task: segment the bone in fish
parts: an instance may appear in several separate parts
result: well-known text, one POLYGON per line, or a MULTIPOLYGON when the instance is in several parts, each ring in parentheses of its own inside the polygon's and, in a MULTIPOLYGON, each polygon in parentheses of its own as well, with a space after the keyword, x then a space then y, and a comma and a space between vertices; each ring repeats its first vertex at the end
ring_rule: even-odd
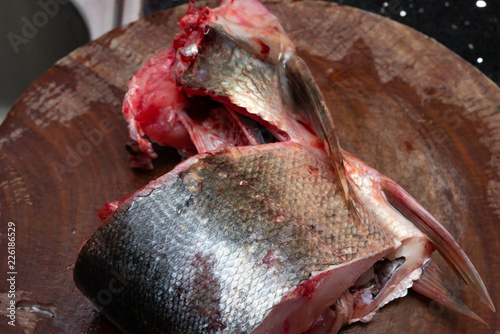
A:
POLYGON ((478 273, 451 235, 402 188, 340 147, 332 118, 312 77, 276 18, 257 0, 224 1, 215 9, 201 8, 191 1, 188 13, 178 22, 181 29, 171 46, 149 61, 132 79, 124 104, 124 111, 133 141, 130 147, 135 167, 152 168, 151 161, 156 155, 146 137, 161 144, 175 146, 187 155, 195 154, 164 175, 109 210, 109 217, 81 249, 74 271, 76 284, 109 318, 125 331, 136 333, 336 333, 344 324, 370 320, 378 309, 395 298, 403 297, 409 287, 481 322, 444 284, 430 256, 436 248, 493 311, 494 306, 478 273))

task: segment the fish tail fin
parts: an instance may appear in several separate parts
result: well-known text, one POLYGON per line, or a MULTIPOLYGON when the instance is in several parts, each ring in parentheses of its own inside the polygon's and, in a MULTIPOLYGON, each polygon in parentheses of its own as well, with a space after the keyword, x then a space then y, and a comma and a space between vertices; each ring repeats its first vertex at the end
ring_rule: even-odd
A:
POLYGON ((455 311, 485 324, 485 325, 489 325, 465 305, 446 284, 443 279, 440 271, 436 264, 431 259, 422 267, 423 271, 421 277, 413 283, 412 289, 419 293, 444 305, 455 311))
POLYGON ((386 177, 382 177, 381 184, 383 192, 387 200, 391 205, 420 229, 431 241, 442 256, 455 270, 489 308, 495 313, 496 309, 488 292, 479 274, 470 260, 454 238, 443 226, 410 195, 400 186, 392 180, 386 177))

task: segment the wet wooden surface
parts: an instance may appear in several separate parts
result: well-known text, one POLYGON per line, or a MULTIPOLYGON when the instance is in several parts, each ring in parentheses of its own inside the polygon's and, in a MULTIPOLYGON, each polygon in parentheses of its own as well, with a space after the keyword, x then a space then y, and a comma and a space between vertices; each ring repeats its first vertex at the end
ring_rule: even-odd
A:
MULTIPOLYGON (((498 283, 500 272, 499 250, 500 234, 500 89, 472 66, 433 40, 395 22, 357 9, 319 2, 268 1, 271 9, 280 19, 314 74, 334 115, 344 148, 400 183, 446 226, 464 248, 482 275, 496 305, 500 306, 498 283)), ((77 255, 77 248, 100 224, 95 212, 103 203, 123 197, 172 168, 180 159, 172 149, 162 149, 154 171, 145 173, 130 170, 125 146, 127 135, 126 123, 121 116, 121 103, 129 80, 145 61, 159 49, 168 45, 176 31, 176 17, 182 15, 183 9, 162 12, 112 32, 72 53, 57 63, 25 92, 0 128, 0 259, 1 277, 7 276, 7 223, 14 222, 16 230, 16 297, 18 305, 15 328, 7 324, 8 286, 4 277, 0 282, 0 333, 118 333, 117 329, 98 313, 73 285, 72 267, 77 255)), ((450 283, 465 302, 491 325, 489 329, 413 293, 388 305, 368 324, 356 324, 344 328, 341 333, 500 333, 500 322, 446 266, 442 265, 450 283)))

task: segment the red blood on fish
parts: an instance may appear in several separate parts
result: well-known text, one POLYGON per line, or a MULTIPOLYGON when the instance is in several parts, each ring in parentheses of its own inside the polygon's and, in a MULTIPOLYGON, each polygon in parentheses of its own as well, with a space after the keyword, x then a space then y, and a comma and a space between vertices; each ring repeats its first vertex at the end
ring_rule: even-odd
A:
POLYGON ((290 322, 287 320, 286 320, 283 325, 283 330, 284 334, 289 334, 291 325, 290 326, 290 322))
POLYGON ((269 250, 265 256, 264 257, 262 261, 266 264, 268 268, 270 268, 279 262, 279 260, 275 255, 273 251, 274 250, 269 250))
POLYGON ((260 52, 264 57, 264 61, 269 55, 270 51, 270 47, 266 44, 263 42, 259 40, 258 42, 259 42, 261 46, 261 50, 260 52))
POLYGON ((324 278, 326 274, 319 274, 299 284, 295 290, 293 291, 292 296, 301 296, 309 298, 311 298, 313 294, 317 289, 317 286, 320 281, 324 278))
POLYGON ((129 85, 129 90, 124 100, 123 111, 125 118, 130 122, 129 127, 131 139, 137 141, 143 151, 147 152, 151 158, 155 157, 148 139, 141 138, 146 135, 152 140, 162 145, 172 145, 186 149, 193 149, 194 147, 186 130, 180 122, 175 111, 185 107, 188 104, 176 83, 171 79, 169 65, 176 53, 171 48, 160 51, 157 56, 150 59, 134 77, 129 85))
POLYGON ((113 202, 106 203, 98 210, 97 214, 101 221, 102 222, 108 218, 118 207, 121 203, 121 201, 111 201, 113 202))
POLYGON ((310 165, 308 166, 309 172, 313 177, 318 177, 319 175, 319 171, 318 167, 310 165))

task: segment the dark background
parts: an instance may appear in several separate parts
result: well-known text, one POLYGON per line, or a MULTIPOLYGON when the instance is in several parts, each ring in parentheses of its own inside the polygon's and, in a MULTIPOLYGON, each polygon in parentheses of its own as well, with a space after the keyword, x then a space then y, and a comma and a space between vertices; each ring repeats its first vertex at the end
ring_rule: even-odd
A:
MULTIPOLYGON (((435 39, 479 69, 500 86, 500 0, 484 0, 486 7, 477 7, 477 0, 394 0, 326 0, 330 2, 336 2, 341 4, 359 8, 387 17, 411 27, 435 39)), ((144 0, 144 12, 148 14, 157 10, 169 8, 189 1, 186 0, 144 0)))
POLYGON ((478 7, 478 0, 460 0, 456 1, 450 0, 423 1, 401 0, 384 1, 378 0, 339 0, 338 3, 364 9, 390 18, 413 28, 435 39, 479 69, 500 86, 500 0, 484 0, 486 7, 478 7))

